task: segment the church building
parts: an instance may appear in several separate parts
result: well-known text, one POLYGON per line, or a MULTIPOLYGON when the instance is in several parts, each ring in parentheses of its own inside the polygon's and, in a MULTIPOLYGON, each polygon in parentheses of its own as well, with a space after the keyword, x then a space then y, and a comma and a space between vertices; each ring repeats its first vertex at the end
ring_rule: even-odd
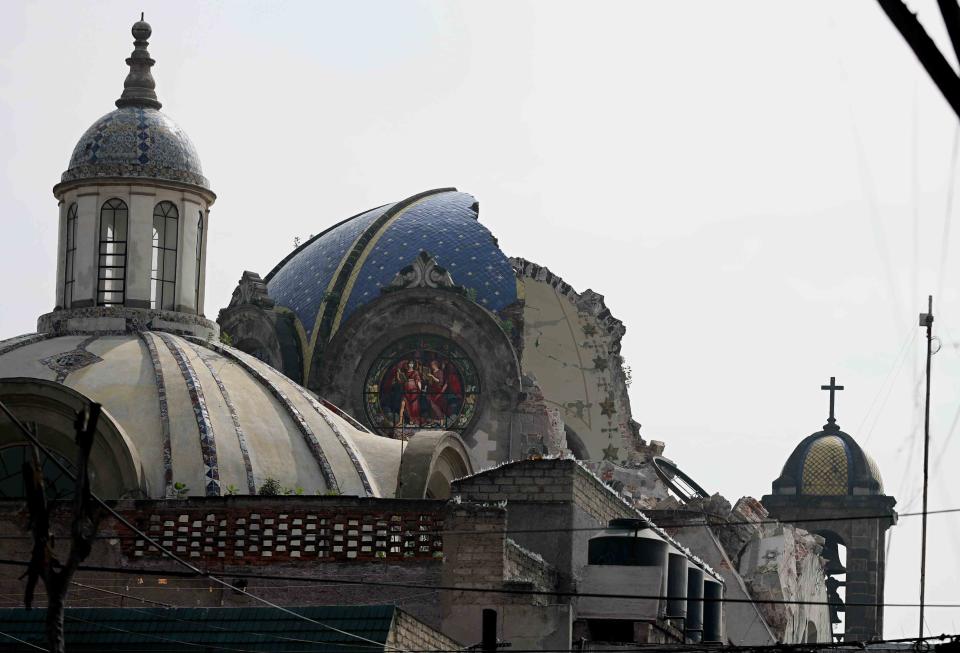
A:
MULTIPOLYGON (((208 235, 216 197, 191 140, 162 110, 151 69, 150 25, 141 20, 133 25, 134 48, 120 99, 81 136, 53 193, 58 205, 59 243, 53 311, 39 317, 36 332, 0 341, 0 399, 62 464, 74 464, 74 417, 93 401, 102 405, 90 465, 91 487, 136 527, 107 518, 88 564, 96 566, 71 593, 78 605, 121 608, 145 602, 183 608, 250 608, 257 603, 245 589, 255 581, 259 595, 284 606, 383 604, 382 640, 431 651, 477 643, 483 609, 498 610, 501 637, 518 649, 564 649, 630 643, 729 643, 745 645, 831 641, 844 608, 840 591, 860 602, 883 602, 883 532, 897 518, 872 459, 831 418, 826 427, 799 444, 763 502, 683 491, 679 466, 663 457, 664 443, 642 438, 628 396, 629 373, 619 352, 625 328, 594 290, 576 291, 546 267, 504 252, 480 219, 479 199, 452 187, 427 190, 339 221, 297 247, 265 274, 242 270, 231 301, 211 320, 205 304, 208 235), (197 578, 173 576, 167 550, 234 582, 236 594, 197 578), (815 518, 875 514, 883 509, 884 522, 841 527, 815 518), (97 590, 126 583, 120 595, 97 590)), ((21 468, 31 448, 15 425, 0 419, 0 559, 29 560, 21 468)), ((847 609, 846 639, 873 640, 882 634, 882 609, 847 609)), ((71 497, 75 483, 48 457, 43 466, 50 499, 71 497)), ((0 596, 20 596, 22 567, 0 565, 0 596)), ((21 617, 15 600, 1 618, 21 624, 20 639, 33 640, 36 622, 21 617)), ((183 618, 229 619, 227 612, 183 618)))

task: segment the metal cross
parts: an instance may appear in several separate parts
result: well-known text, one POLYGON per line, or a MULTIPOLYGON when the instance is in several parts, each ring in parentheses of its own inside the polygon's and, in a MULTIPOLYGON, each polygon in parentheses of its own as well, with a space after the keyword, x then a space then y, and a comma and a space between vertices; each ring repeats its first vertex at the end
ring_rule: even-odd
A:
POLYGON ((833 424, 836 422, 835 417, 835 392, 844 390, 844 386, 835 385, 835 377, 830 377, 830 385, 822 385, 821 390, 830 391, 830 403, 828 423, 833 424))

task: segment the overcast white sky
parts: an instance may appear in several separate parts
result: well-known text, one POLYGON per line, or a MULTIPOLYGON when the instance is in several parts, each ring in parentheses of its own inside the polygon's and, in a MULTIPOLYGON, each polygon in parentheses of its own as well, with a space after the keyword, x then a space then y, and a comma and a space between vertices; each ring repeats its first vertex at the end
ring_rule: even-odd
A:
MULTIPOLYGON (((453 185, 479 198, 482 219, 507 252, 546 265, 579 290, 594 288, 628 329, 622 350, 633 370, 632 403, 644 437, 666 441, 666 453, 703 486, 731 498, 765 495, 795 443, 824 424, 828 397, 818 389, 833 374, 848 388, 838 396, 838 422, 875 456, 901 512, 919 509, 923 417, 915 401, 924 342, 916 318, 933 292, 942 351, 933 360, 931 509, 960 507, 956 476, 960 445, 946 437, 960 410, 960 223, 947 233, 957 120, 874 1, 834 2, 301 2, 3 2, 0 24, 0 203, 2 207, 0 339, 31 331, 54 302, 57 207, 51 193, 80 135, 119 97, 132 43, 129 28, 142 9, 155 30, 150 48, 163 109, 191 135, 218 198, 211 215, 206 314, 215 318, 245 268, 265 274, 301 239, 362 210, 435 187, 453 185)), ((931 516, 928 602, 956 602, 960 569, 960 514, 931 516)), ((892 531, 886 597, 891 603, 918 601, 919 517, 904 517, 892 531)), ((909 3, 955 64, 934 0, 909 3)), ((888 608, 886 637, 915 634, 916 609, 888 608)), ((930 632, 960 632, 960 609, 928 609, 930 632)))

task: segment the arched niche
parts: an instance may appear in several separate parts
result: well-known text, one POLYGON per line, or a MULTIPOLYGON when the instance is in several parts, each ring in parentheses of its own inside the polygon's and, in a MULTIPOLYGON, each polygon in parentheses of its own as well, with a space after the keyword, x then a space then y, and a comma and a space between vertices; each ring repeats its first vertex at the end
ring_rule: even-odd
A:
POLYGON ((564 430, 566 439, 567 447, 577 460, 589 460, 589 453, 583 439, 569 426, 564 423, 564 430))
MULTIPOLYGON (((10 378, 0 380, 0 399, 21 422, 33 429, 41 443, 55 454, 72 464, 76 459, 75 431, 74 424, 77 412, 89 406, 90 400, 76 390, 51 381, 32 378, 10 378)), ((142 469, 140 457, 132 441, 105 408, 101 410, 89 464, 92 491, 104 498, 137 498, 149 495, 142 469)), ((0 420, 0 449, 25 444, 25 435, 6 418, 0 420)))
POLYGON ((436 336, 447 339, 463 351, 477 372, 480 388, 473 419, 459 434, 473 453, 475 464, 483 466, 508 459, 511 446, 510 422, 521 397, 520 367, 516 353, 507 335, 494 315, 463 296, 446 290, 415 288, 388 293, 356 310, 324 348, 319 343, 314 351, 308 387, 356 418, 366 420, 365 400, 367 396, 365 381, 369 371, 389 343, 413 336, 436 336))
POLYGON ((469 455, 462 440, 455 433, 439 431, 419 431, 414 434, 406 445, 401 460, 399 477, 400 481, 397 491, 397 498, 420 498, 443 499, 450 497, 450 486, 453 481, 473 473, 469 455))

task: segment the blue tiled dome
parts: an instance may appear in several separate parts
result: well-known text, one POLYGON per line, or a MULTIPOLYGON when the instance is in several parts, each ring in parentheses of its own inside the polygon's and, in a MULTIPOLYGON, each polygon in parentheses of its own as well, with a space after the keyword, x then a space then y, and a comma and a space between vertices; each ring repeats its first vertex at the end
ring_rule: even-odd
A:
POLYGON ((465 287, 477 303, 492 311, 499 311, 517 300, 515 278, 509 262, 489 230, 478 221, 477 202, 471 195, 450 188, 425 193, 362 213, 336 225, 307 242, 278 265, 266 278, 269 295, 279 304, 293 310, 309 338, 318 327, 326 339, 362 305, 379 297, 381 289, 390 283, 399 270, 410 264, 421 251, 426 251, 450 272, 455 283, 465 287))
POLYGON ((127 106, 115 110, 101 117, 86 131, 77 144, 71 157, 68 169, 62 176, 62 181, 101 177, 145 177, 180 181, 208 188, 209 184, 204 176, 196 150, 187 135, 168 117, 156 109, 139 106, 127 106))

